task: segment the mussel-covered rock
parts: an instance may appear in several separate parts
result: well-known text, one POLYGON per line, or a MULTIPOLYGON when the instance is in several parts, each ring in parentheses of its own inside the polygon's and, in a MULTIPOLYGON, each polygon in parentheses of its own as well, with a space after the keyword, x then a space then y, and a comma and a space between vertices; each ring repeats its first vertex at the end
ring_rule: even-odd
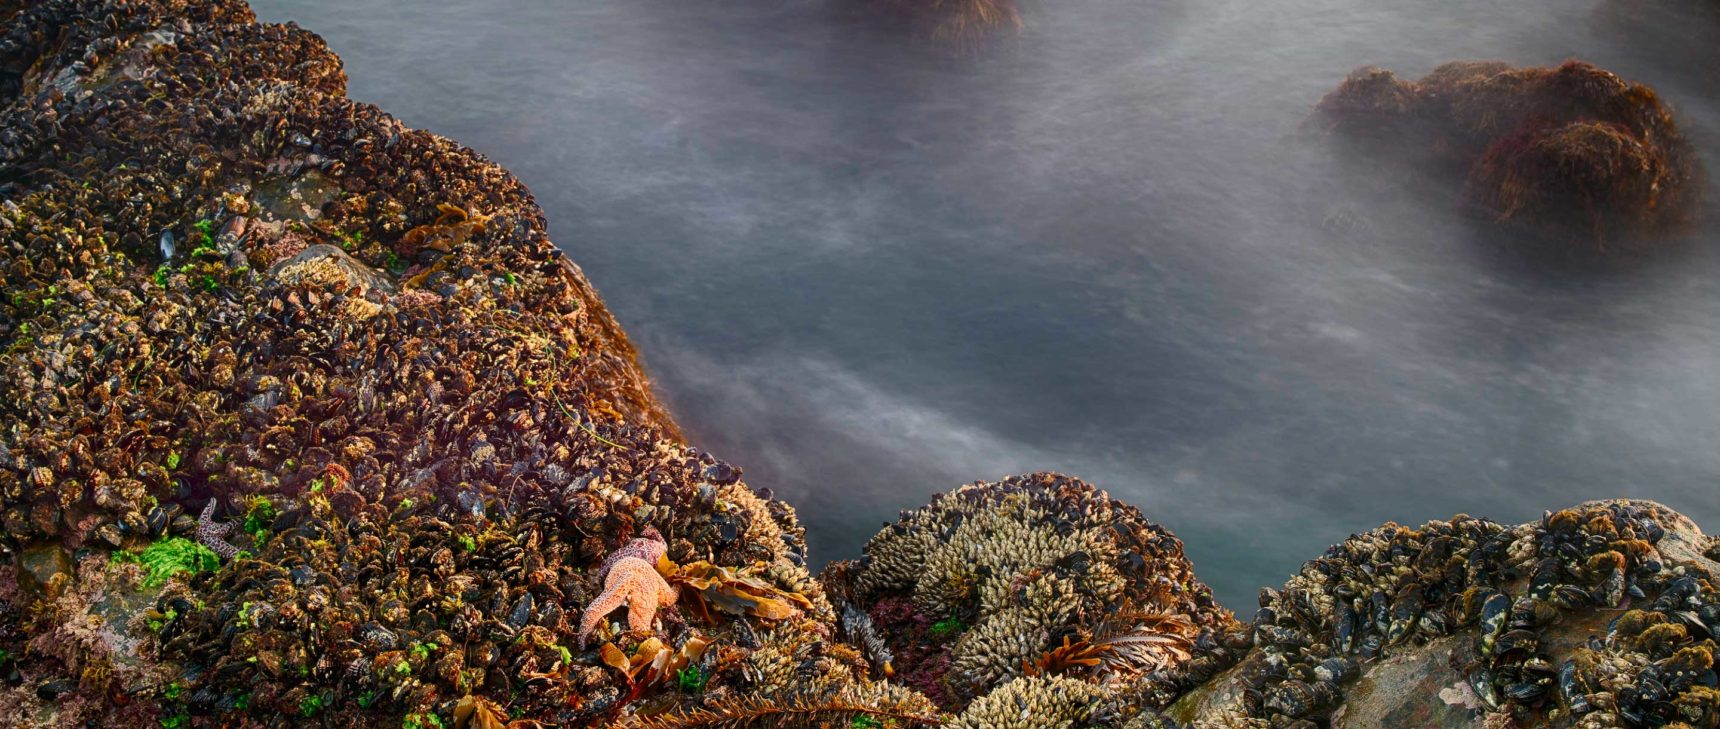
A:
MULTIPOLYGON (((836 565, 815 581, 795 509, 743 481, 743 470, 686 444, 649 389, 632 348, 581 271, 547 239, 545 218, 517 179, 471 151, 345 98, 342 65, 317 36, 295 26, 258 24, 242 0, 0 0, 0 439, 0 723, 34 726, 504 726, 830 726, 1269 727, 1419 725, 1385 718, 1410 700, 1452 716, 1583 727, 1716 726, 1714 648, 1719 626, 1712 544, 1677 514, 1641 501, 1588 504, 1515 529, 1469 517, 1358 534, 1263 596, 1252 627, 1217 606, 1169 532, 1081 481, 1047 473, 963 487, 885 528, 860 562, 836 565)), ((1379 124, 1406 113, 1458 120, 1451 137, 1492 162, 1473 177, 1479 202, 1529 217, 1566 205, 1568 192, 1654 206, 1653 227, 1693 190, 1672 122, 1644 90, 1580 64, 1549 71, 1449 67, 1413 86, 1376 74, 1342 106, 1379 124), (1587 164, 1578 149, 1632 162, 1631 175, 1561 178, 1568 189, 1518 183, 1587 164), (1521 100, 1545 129, 1497 112, 1521 100)))
POLYGON ((1404 725, 1435 727, 1610 727, 1711 726, 1720 721, 1712 657, 1720 631, 1720 565, 1702 553, 1709 540, 1689 519, 1650 501, 1606 501, 1548 513, 1538 521, 1512 527, 1464 516, 1411 528, 1390 524, 1353 537, 1305 565, 1282 589, 1263 590, 1255 625, 1255 646, 1237 666, 1187 695, 1166 714, 1199 726, 1273 726, 1309 718, 1338 728, 1404 725))
MULTIPOLYGON (((336 725, 452 722, 458 700, 566 725, 628 720, 644 708, 662 716, 713 695, 828 692, 930 716, 923 699, 868 683, 869 667, 832 638, 835 614, 804 566, 805 543, 792 508, 758 495, 735 468, 680 443, 675 425, 649 391, 632 348, 582 273, 546 237, 544 215, 518 180, 471 151, 345 98, 342 65, 316 35, 292 25, 259 25, 241 0, 0 0, 0 333, 7 345, 0 354, 0 566, 19 601, 68 600, 66 608, 7 622, 23 635, 56 636, 88 622, 84 571, 131 575, 144 615, 103 625, 101 656, 43 651, 6 641, 0 668, 32 683, 0 700, 0 716, 31 716, 42 705, 32 689, 70 677, 77 696, 58 695, 63 723, 233 725, 268 717, 313 718, 336 725), (582 615, 606 587, 595 568, 648 526, 667 536, 667 576, 686 597, 636 632, 612 615, 595 615, 597 646, 581 651, 573 640, 582 615), (162 670, 141 680, 114 667, 132 659, 162 670)), ((104 601, 108 617, 133 614, 104 601)))

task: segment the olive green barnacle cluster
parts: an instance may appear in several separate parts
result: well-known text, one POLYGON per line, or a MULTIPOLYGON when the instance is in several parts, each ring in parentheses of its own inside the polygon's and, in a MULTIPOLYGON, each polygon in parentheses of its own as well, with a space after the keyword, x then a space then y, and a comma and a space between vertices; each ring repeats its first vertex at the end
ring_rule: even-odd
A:
POLYGON ((1043 472, 992 483, 972 483, 904 515, 869 541, 863 561, 828 568, 824 577, 868 620, 850 619, 856 643, 876 643, 866 636, 875 627, 890 645, 872 650, 892 657, 902 680, 955 709, 1025 676, 1077 677, 1096 683, 1131 681, 1130 692, 1145 703, 1173 694, 1178 681, 1209 673, 1226 660, 1224 640, 1239 637, 1234 621, 1195 577, 1177 539, 1130 508, 1078 479, 1043 472), (1145 684, 1131 680, 1151 676, 1145 684))
POLYGON ((1108 692, 1102 687, 1076 678, 1053 676, 1048 677, 1036 676, 1016 679, 973 701, 957 718, 945 725, 951 729, 987 729, 995 727, 1012 727, 1018 729, 1053 729, 1063 727, 1095 725, 1105 720, 1100 715, 1108 692))

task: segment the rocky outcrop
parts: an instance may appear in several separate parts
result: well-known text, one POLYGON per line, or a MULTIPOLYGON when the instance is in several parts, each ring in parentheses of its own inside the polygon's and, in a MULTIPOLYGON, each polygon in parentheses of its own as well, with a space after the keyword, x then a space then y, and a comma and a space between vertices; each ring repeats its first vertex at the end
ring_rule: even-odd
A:
POLYGON ((1650 88, 1574 59, 1556 67, 1511 67, 1504 63, 1463 61, 1444 64, 1418 81, 1405 81, 1386 69, 1361 67, 1319 103, 1315 120, 1344 140, 1359 144, 1370 158, 1387 158, 1419 168, 1446 171, 1461 184, 1466 203, 1488 218, 1555 238, 1565 250, 1617 251, 1680 231, 1694 218, 1700 204, 1703 177, 1694 151, 1679 131, 1668 108, 1650 88))
POLYGON ((344 98, 341 64, 316 36, 293 25, 260 25, 237 0, 58 0, 0 3, 0 273, 8 295, 0 303, 0 507, 7 567, 0 599, 0 725, 225 725, 314 719, 335 725, 498 726, 519 715, 566 726, 734 709, 923 719, 935 712, 922 697, 870 680, 859 654, 832 639, 834 611, 804 566, 804 542, 792 508, 752 492, 737 469, 683 443, 638 366, 634 352, 584 275, 546 239, 542 212, 514 177, 471 151, 344 98), (596 567, 647 526, 666 536, 667 559, 654 566, 681 592, 680 610, 657 612, 649 634, 626 632, 627 620, 597 614, 589 647, 576 640, 581 614, 602 587, 596 567))
POLYGON ((1282 589, 1263 590, 1254 625, 1256 646, 1236 667, 1176 702, 1165 715, 1203 727, 1331 726, 1336 727, 1720 727, 1720 692, 1716 692, 1713 654, 1720 637, 1720 569, 1713 541, 1687 518, 1649 501, 1601 501, 1551 513, 1537 522, 1510 527, 1462 516, 1412 529, 1390 524, 1347 540, 1310 563, 1282 589))

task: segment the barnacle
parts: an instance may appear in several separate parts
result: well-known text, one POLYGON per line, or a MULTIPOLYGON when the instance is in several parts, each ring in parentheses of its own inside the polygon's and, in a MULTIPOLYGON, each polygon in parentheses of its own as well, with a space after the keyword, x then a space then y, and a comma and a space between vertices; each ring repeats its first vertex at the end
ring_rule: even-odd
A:
POLYGON ((1144 703, 1161 702, 1226 664, 1227 647, 1245 639, 1231 616, 1212 601, 1210 591, 1197 581, 1175 537, 1085 482, 1054 474, 1035 474, 994 483, 975 483, 938 497, 928 506, 905 514, 869 541, 863 562, 834 564, 823 573, 828 592, 864 611, 884 637, 897 677, 954 709, 1026 673, 1048 673, 1103 654, 1102 670, 1083 672, 1091 680, 1152 676, 1133 690, 1144 703), (1192 641, 1206 639, 1209 661, 1195 665, 1192 641))
POLYGON ((905 728, 940 725, 939 714, 918 694, 887 684, 877 684, 870 687, 845 687, 835 690, 796 689, 779 693, 757 692, 710 701, 703 706, 656 716, 637 718, 622 724, 628 729, 693 729, 697 727, 732 728, 759 726, 805 727, 824 726, 858 727, 895 725, 905 728))
POLYGON ((1107 696, 1105 689, 1092 683, 1064 677, 1021 677, 1006 683, 984 696, 977 699, 945 726, 954 729, 984 729, 1006 726, 1022 729, 1044 729, 1083 725, 1091 719, 1107 696))

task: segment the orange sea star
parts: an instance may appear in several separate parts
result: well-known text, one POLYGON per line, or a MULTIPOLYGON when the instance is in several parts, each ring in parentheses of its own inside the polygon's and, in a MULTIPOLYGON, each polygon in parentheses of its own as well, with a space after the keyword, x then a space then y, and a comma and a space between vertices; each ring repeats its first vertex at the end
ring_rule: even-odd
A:
POLYGON ((624 603, 628 605, 628 625, 632 631, 644 631, 650 629, 659 605, 673 605, 677 598, 677 593, 657 571, 654 565, 638 557, 624 557, 611 564, 606 573, 604 591, 583 611, 578 639, 582 650, 586 644, 589 636, 603 618, 624 603))

